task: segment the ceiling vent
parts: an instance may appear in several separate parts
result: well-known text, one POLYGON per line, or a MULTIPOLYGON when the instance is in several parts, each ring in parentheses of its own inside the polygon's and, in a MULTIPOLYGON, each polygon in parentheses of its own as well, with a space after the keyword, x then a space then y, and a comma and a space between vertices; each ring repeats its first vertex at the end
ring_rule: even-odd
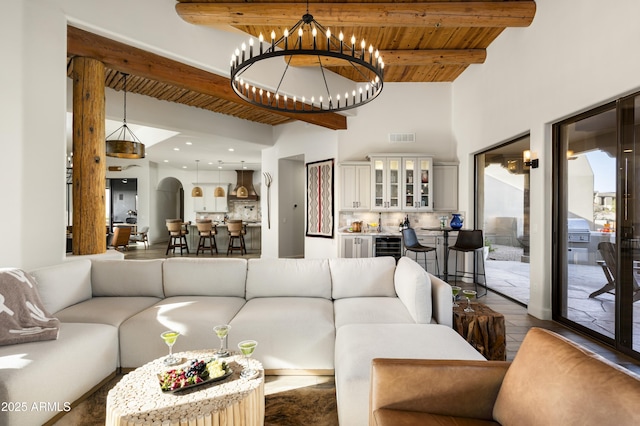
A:
POLYGON ((415 133, 390 133, 389 136, 389 142, 392 144, 396 144, 415 143, 415 133))

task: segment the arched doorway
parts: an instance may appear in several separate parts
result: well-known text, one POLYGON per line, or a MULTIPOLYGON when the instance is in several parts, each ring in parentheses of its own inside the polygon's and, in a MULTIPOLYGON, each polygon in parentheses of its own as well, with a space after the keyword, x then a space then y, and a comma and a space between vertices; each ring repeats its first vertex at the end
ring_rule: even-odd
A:
POLYGON ((159 231, 154 232, 152 242, 163 242, 168 240, 168 233, 162 230, 166 230, 166 219, 180 218, 184 220, 184 190, 182 184, 178 179, 172 177, 168 177, 161 180, 158 184, 156 191, 154 212, 155 210, 155 217, 153 227, 159 231))

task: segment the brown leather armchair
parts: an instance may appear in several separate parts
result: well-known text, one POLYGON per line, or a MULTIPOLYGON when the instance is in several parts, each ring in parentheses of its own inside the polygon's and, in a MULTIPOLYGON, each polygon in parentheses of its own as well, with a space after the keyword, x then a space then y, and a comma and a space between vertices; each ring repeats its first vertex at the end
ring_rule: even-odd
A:
POLYGON ((586 349, 548 330, 532 328, 526 336, 513 362, 491 361, 416 360, 396 359, 374 359, 372 363, 370 402, 370 426, 444 425, 614 425, 640 425, 640 377, 586 349))

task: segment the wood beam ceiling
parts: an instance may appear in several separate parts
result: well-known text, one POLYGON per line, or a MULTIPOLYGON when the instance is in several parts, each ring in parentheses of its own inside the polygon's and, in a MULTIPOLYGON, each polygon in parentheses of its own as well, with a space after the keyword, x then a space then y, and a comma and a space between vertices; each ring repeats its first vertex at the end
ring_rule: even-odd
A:
MULTIPOLYGON (((102 62, 109 68, 125 73, 166 84, 171 86, 221 99, 229 103, 234 107, 239 105, 248 108, 255 108, 238 97, 232 90, 229 79, 140 49, 70 26, 67 26, 67 53, 69 57, 77 56, 93 58, 102 62)), ((346 117, 337 113, 301 114, 273 111, 271 114, 306 122, 334 130, 346 129, 346 117)))

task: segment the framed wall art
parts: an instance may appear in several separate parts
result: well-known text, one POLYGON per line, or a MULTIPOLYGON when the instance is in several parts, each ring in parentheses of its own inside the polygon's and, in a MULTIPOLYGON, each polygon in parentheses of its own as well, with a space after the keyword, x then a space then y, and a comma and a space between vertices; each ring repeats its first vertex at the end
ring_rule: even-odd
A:
POLYGON ((307 187, 307 225, 306 236, 315 237, 333 238, 334 234, 334 159, 306 163, 307 187))

